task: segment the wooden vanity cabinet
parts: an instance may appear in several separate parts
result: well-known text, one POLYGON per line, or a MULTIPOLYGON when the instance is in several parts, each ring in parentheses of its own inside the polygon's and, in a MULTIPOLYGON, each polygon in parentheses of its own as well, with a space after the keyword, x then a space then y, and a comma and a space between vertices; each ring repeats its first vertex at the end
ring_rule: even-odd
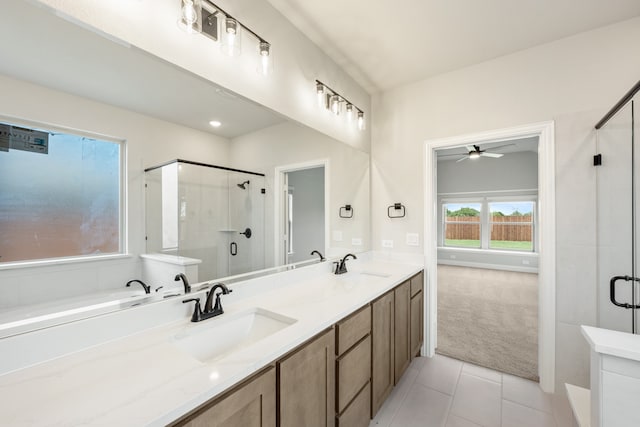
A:
POLYGON ((371 412, 370 408, 371 350, 371 306, 369 304, 336 324, 336 419, 338 427, 365 427, 369 425, 371 412))
POLYGON ((271 366, 250 378, 215 400, 202 406, 171 425, 171 426, 190 427, 276 427, 276 369, 271 366))
POLYGON ((421 347, 423 343, 424 329, 424 298, 423 283, 424 277, 422 272, 410 279, 411 286, 410 315, 410 350, 411 358, 416 357, 420 352, 421 347))
POLYGON ((278 427, 297 427, 301 426, 316 427, 333 427, 335 423, 335 331, 331 329, 322 333, 281 359, 277 364, 278 386, 278 427))
POLYGON ((410 281, 406 281, 394 289, 394 385, 396 385, 411 362, 410 343, 410 304, 411 300, 410 295, 410 281))
POLYGON ((372 305, 372 345, 371 349, 372 365, 371 392, 371 418, 374 417, 393 388, 394 384, 394 373, 395 369, 394 360, 394 291, 392 290, 373 302, 372 305))

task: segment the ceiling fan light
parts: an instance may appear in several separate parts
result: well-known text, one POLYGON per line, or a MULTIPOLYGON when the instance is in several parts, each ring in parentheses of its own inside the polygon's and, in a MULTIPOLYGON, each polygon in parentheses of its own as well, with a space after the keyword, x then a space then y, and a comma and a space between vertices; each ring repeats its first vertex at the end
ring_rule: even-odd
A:
POLYGON ((475 151, 469 153, 469 158, 472 159, 476 159, 480 158, 481 154, 479 152, 475 151))

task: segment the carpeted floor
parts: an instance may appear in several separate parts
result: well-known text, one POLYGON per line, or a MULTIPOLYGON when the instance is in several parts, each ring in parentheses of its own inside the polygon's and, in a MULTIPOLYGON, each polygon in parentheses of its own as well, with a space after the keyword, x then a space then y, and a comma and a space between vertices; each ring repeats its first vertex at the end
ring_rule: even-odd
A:
POLYGON ((538 274, 523 273, 442 265, 438 265, 438 324, 437 353, 475 364, 539 382, 537 357, 538 347, 537 321, 538 315, 538 274))

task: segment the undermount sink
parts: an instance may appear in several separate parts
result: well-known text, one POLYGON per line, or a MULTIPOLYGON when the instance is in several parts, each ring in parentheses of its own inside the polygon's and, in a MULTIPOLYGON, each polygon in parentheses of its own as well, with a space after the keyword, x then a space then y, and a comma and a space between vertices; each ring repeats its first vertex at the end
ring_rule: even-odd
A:
POLYGON ((208 363, 225 356, 233 352, 249 346, 295 323, 298 320, 261 308, 253 308, 245 311, 228 315, 224 314, 218 317, 206 320, 197 324, 191 324, 183 331, 173 337, 173 343, 180 349, 201 362, 208 363))

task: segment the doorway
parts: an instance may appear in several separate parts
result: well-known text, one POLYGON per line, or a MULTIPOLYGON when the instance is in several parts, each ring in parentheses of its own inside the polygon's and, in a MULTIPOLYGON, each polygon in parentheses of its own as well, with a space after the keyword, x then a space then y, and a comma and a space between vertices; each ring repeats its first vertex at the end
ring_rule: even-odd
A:
POLYGON ((537 137, 539 142, 538 157, 538 204, 536 210, 539 221, 537 233, 539 245, 538 314, 538 354, 540 386, 546 392, 553 392, 555 379, 555 209, 554 140, 553 121, 531 125, 441 139, 425 141, 425 265, 427 272, 427 295, 425 310, 426 335, 424 353, 428 356, 434 356, 437 345, 437 315, 438 279, 437 275, 438 251, 439 207, 437 181, 437 151, 446 148, 470 146, 481 145, 489 142, 496 143, 507 140, 537 137))
POLYGON ((311 253, 314 249, 326 253, 328 222, 328 160, 319 160, 300 164, 281 166, 276 169, 276 204, 277 208, 276 223, 276 265, 296 263, 315 258, 311 253))

